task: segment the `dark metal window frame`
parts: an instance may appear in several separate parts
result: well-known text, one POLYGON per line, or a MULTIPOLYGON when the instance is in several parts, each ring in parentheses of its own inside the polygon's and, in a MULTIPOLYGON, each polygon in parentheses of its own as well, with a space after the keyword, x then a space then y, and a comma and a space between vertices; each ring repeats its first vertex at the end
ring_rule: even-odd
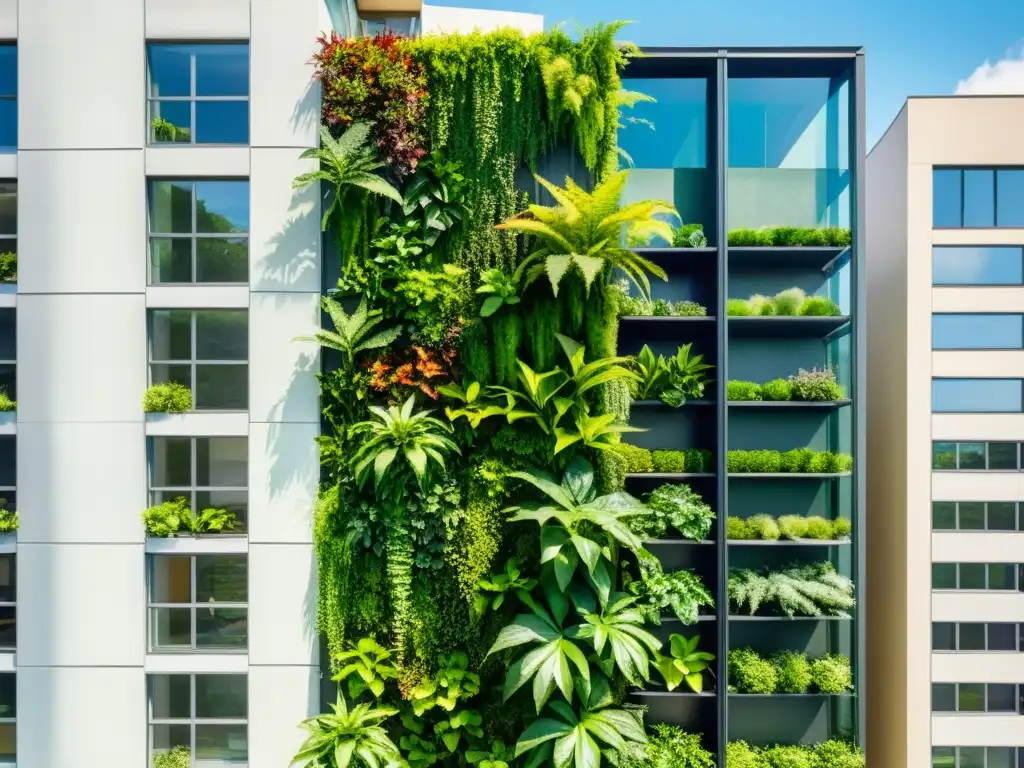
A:
MULTIPOLYGON (((1006 533, 1014 531, 1021 531, 1021 501, 972 501, 968 500, 952 501, 932 500, 933 518, 932 531, 937 532, 983 532, 1006 533), (1013 529, 991 528, 989 522, 989 504, 1014 504, 1014 511, 1015 525, 1013 529), (984 505, 983 528, 965 528, 960 526, 960 504, 980 504, 984 505), (937 528, 934 524, 934 510, 936 504, 954 504, 954 518, 955 528, 937 528)), ((1008 470, 993 470, 997 471, 1010 471, 1008 470)))
POLYGON ((975 592, 1001 592, 1005 593, 1020 592, 1024 583, 1022 576, 1023 565, 1019 563, 999 562, 992 563, 986 562, 981 563, 967 562, 952 562, 937 561, 932 563, 933 567, 937 565, 950 565, 955 566, 957 587, 934 587, 934 573, 932 590, 938 592, 956 592, 960 591, 975 592), (985 570, 985 588, 967 587, 961 587, 961 569, 963 565, 974 566, 983 566, 985 570), (990 569, 994 566, 1012 566, 1014 575, 1014 586, 1010 588, 998 588, 990 587, 990 569))
POLYGON ((1015 653, 1024 652, 1024 644, 1021 631, 1024 625, 1016 622, 954 622, 932 621, 933 633, 932 653, 1015 653), (979 624, 985 627, 985 648, 981 650, 967 650, 961 649, 960 634, 960 627, 966 624, 979 624), (1005 625, 1014 627, 1016 650, 990 649, 990 627, 994 625, 1005 625), (935 648, 934 637, 934 629, 935 625, 949 625, 953 627, 954 635, 954 649, 935 648))
POLYGON ((932 472, 1017 472, 1021 471, 1021 443, 1016 441, 1001 441, 997 440, 981 441, 973 441, 963 440, 959 441, 941 440, 932 440, 932 472), (1017 466, 1013 469, 989 469, 989 447, 993 444, 1017 444, 1017 466), (960 447, 966 445, 984 445, 985 468, 960 468, 960 447), (954 445, 955 461, 955 468, 935 468, 936 445, 954 445))
POLYGON ((932 714, 972 714, 976 715, 1015 712, 1021 715, 1020 685, 1015 683, 985 682, 981 683, 973 682, 958 682, 954 683, 944 682, 933 682, 932 709, 932 714), (1012 686, 1014 690, 1015 710, 990 710, 989 705, 989 686, 1000 685, 1012 686), (959 709, 959 694, 961 685, 983 686, 983 709, 979 711, 959 709), (955 707, 953 710, 934 710, 934 686, 953 686, 955 707))
POLYGON ((984 767, 989 768, 989 750, 1004 750, 1008 749, 1012 751, 1014 758, 1009 768, 1024 768, 1024 747, 1006 746, 988 746, 982 747, 976 746, 958 747, 942 745, 932 745, 932 767, 940 765, 944 768, 961 768, 961 762, 960 749, 984 749, 984 767), (953 750, 953 765, 946 763, 943 756, 936 755, 936 750, 953 750), (940 764, 937 760, 944 760, 940 764))

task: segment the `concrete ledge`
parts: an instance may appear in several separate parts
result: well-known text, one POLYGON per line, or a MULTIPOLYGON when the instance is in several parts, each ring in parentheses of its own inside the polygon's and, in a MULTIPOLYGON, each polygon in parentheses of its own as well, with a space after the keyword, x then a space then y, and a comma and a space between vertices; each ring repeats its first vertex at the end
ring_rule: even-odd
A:
POLYGON ((145 172, 148 177, 176 177, 180 178, 207 177, 227 177, 246 178, 250 176, 249 146, 210 146, 174 145, 162 146, 156 145, 145 148, 145 172))
POLYGON ((202 535, 204 536, 146 537, 146 554, 244 554, 248 552, 248 538, 244 535, 220 534, 202 535))
POLYGON ((932 533, 932 550, 931 555, 933 562, 965 562, 969 563, 1008 562, 1018 562, 1024 549, 1024 532, 991 531, 944 531, 932 533))
POLYGON ((195 437, 249 436, 249 416, 247 412, 200 412, 178 413, 145 413, 146 436, 195 437))
POLYGON ((190 285, 161 285, 148 287, 146 293, 146 304, 147 308, 172 309, 204 309, 249 308, 249 289, 247 285, 190 285))
POLYGON ((1018 228, 996 228, 938 228, 932 230, 932 245, 973 246, 1004 245, 1024 246, 1024 229, 1018 228))
POLYGON ((16 654, 13 652, 6 652, 0 651, 0 673, 15 672, 17 669, 17 665, 16 654))
POLYGON ((145 662, 145 672, 149 674, 201 673, 232 673, 243 674, 248 672, 248 653, 231 654, 223 653, 210 654, 201 652, 191 651, 177 653, 147 654, 145 662))
MULTIPOLYGON (((936 350, 932 352, 932 376, 961 378, 966 375, 972 378, 1011 378, 1024 376, 1024 350, 1014 349, 1000 350, 936 350)), ((947 419, 958 414, 941 414, 941 418, 947 419)), ((1011 418, 1022 418, 1011 414, 1011 418)), ((1022 307, 1024 307, 1024 297, 1022 297, 1022 307)), ((973 418, 978 414, 969 414, 973 418)))
POLYGON ((1021 716, 1013 713, 979 713, 951 714, 933 714, 931 718, 932 745, 937 746, 1016 746, 1020 744, 1022 728, 1021 716))
POLYGON ((147 40, 225 40, 236 39, 247 40, 250 36, 250 0, 151 0, 145 0, 146 36, 147 40))
POLYGON ((978 313, 998 313, 1002 312, 1019 313, 1024 305, 1024 287, 1018 286, 937 286, 932 288, 932 312, 941 313, 971 312, 978 313))

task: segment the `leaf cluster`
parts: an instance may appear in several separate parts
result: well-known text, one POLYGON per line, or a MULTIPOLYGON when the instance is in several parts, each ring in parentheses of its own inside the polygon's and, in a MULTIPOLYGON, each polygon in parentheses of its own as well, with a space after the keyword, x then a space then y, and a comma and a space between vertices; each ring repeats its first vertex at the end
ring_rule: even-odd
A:
POLYGON ((744 741, 733 741, 728 743, 726 749, 726 763, 729 768, 863 768, 865 764, 865 755, 857 746, 845 741, 833 739, 814 745, 780 745, 757 747, 751 745, 744 741))
POLYGON ((748 540, 754 539, 773 540, 781 538, 789 540, 832 540, 848 538, 852 528, 849 518, 841 517, 831 520, 818 516, 785 515, 775 519, 768 515, 756 515, 748 518, 729 517, 727 521, 727 534, 729 539, 748 540))
POLYGON ((784 452, 772 450, 728 450, 727 455, 727 471, 731 473, 746 474, 769 473, 796 473, 829 474, 848 472, 852 470, 854 460, 849 455, 825 451, 818 452, 804 448, 784 452))
MULTIPOLYGON (((186 386, 177 382, 167 382, 152 385, 145 392, 143 398, 143 410, 147 413, 178 413, 191 411, 193 407, 191 390, 186 386)), ((8 403, 15 404, 8 399, 8 403)), ((8 410, 14 410, 13 406, 8 410)))
POLYGON ((675 355, 667 359, 661 355, 655 356, 649 346, 645 345, 635 359, 634 365, 637 377, 633 385, 634 399, 643 400, 659 399, 663 402, 674 407, 682 406, 687 400, 703 397, 708 371, 715 367, 705 362, 702 354, 691 354, 693 345, 690 343, 679 347, 675 355))
POLYGON ((747 299, 731 298, 727 300, 727 316, 839 316, 841 311, 838 305, 829 298, 817 296, 807 296, 803 290, 795 287, 780 292, 773 297, 756 294, 747 299))
POLYGON ((853 582, 837 573, 831 563, 821 562, 802 566, 796 566, 774 571, 757 572, 747 569, 735 570, 729 574, 728 591, 731 608, 736 611, 744 610, 751 615, 758 615, 759 609, 766 608, 786 616, 803 615, 813 616, 832 615, 846 617, 855 604, 853 593, 853 582))
POLYGON ((833 227, 819 228, 780 226, 757 229, 741 229, 731 230, 728 234, 728 245, 736 247, 792 247, 821 246, 844 247, 851 245, 851 231, 846 228, 833 227))
POLYGON ((661 538, 670 531, 674 531, 684 538, 699 541, 708 538, 715 515, 710 506, 703 501, 702 497, 686 484, 664 484, 655 489, 646 499, 646 504, 651 514, 631 520, 630 527, 637 534, 648 539, 661 538))
POLYGON ((147 535, 154 537, 170 537, 180 533, 194 534, 219 533, 234 529, 236 521, 235 513, 219 508, 206 508, 197 514, 193 514, 190 499, 180 497, 150 507, 141 514, 147 535))

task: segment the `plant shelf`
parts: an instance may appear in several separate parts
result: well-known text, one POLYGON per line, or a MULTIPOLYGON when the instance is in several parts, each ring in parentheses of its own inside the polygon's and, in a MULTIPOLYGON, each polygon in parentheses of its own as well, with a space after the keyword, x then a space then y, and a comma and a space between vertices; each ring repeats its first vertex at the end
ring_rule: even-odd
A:
POLYGON ((691 691, 681 691, 677 690, 673 691, 635 690, 630 693, 631 695, 643 698, 652 697, 690 698, 715 698, 718 694, 714 691, 705 691, 698 693, 691 691))
POLYGON ((842 546, 851 544, 851 540, 848 538, 844 539, 827 539, 817 540, 811 539, 789 540, 755 540, 733 539, 726 540, 729 546, 778 546, 817 547, 842 546))
POLYGON ((848 399, 833 401, 749 401, 729 400, 726 405, 730 408, 769 408, 789 410, 794 409, 808 409, 831 410, 849 405, 853 402, 848 399))
POLYGON ((729 316, 728 325, 731 338, 823 338, 838 330, 850 322, 850 316, 729 316))
POLYGON ((728 478, 745 479, 795 479, 800 480, 817 479, 822 480, 843 478, 852 476, 852 472, 828 473, 772 473, 766 472, 764 473, 728 473, 728 478))
MULTIPOLYGON (((683 624, 673 613, 661 615, 661 619, 662 624, 670 623, 674 624, 678 624, 682 626, 694 626, 694 624, 683 624)), ((713 615, 702 614, 698 616, 697 623, 717 622, 717 616, 713 615)))
POLYGON ((647 478, 664 480, 687 479, 712 478, 717 475, 714 473, 672 473, 650 472, 642 473, 627 473, 626 478, 628 479, 647 478))
POLYGON ((850 621, 852 617, 846 616, 833 616, 829 615, 817 616, 757 616, 728 614, 728 621, 754 621, 777 622, 806 621, 850 621))
POLYGON ((714 323, 717 317, 712 315, 706 316, 652 316, 642 315, 640 316, 630 315, 619 317, 620 321, 632 324, 647 323, 663 323, 667 324, 676 323, 714 323))
POLYGON ((824 271, 839 257, 848 250, 850 246, 728 246, 727 251, 729 268, 752 269, 811 269, 816 268, 824 271))
POLYGON ((663 538, 661 539, 652 539, 643 541, 645 546, 657 546, 661 545, 672 546, 701 545, 713 545, 717 542, 713 540, 695 540, 683 538, 663 538))
POLYGON ((630 249, 635 253, 640 256, 651 259, 656 259, 660 257, 685 258, 683 257, 708 258, 716 256, 719 249, 715 247, 692 248, 688 247, 642 247, 630 249))
POLYGON ((632 402, 632 407, 658 407, 673 410, 689 406, 713 406, 717 401, 704 399, 696 399, 694 400, 686 400, 680 407, 672 406, 660 400, 637 400, 632 402))
POLYGON ((853 692, 835 693, 785 693, 757 694, 733 692, 727 693, 731 697, 754 699, 795 698, 811 699, 816 698, 840 698, 853 696, 853 692))

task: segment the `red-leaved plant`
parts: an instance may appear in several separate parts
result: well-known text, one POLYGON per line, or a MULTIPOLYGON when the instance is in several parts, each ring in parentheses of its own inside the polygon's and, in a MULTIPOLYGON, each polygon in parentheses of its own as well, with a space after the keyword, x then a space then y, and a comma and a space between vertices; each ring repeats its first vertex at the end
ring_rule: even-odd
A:
POLYGON ((427 78, 422 66, 403 50, 403 37, 386 31, 373 37, 345 38, 333 32, 316 38, 321 47, 312 60, 316 68, 315 76, 322 83, 322 123, 342 130, 355 121, 365 120, 373 123, 373 133, 383 161, 400 177, 408 176, 427 152, 426 112, 428 101, 427 78))
POLYGON ((363 366, 369 373, 368 387, 372 390, 385 396, 389 402, 400 402, 407 397, 411 390, 418 390, 435 401, 438 397, 437 386, 448 383, 454 378, 452 369, 456 355, 454 348, 430 349, 413 345, 404 350, 400 350, 374 360, 364 362, 363 366))

